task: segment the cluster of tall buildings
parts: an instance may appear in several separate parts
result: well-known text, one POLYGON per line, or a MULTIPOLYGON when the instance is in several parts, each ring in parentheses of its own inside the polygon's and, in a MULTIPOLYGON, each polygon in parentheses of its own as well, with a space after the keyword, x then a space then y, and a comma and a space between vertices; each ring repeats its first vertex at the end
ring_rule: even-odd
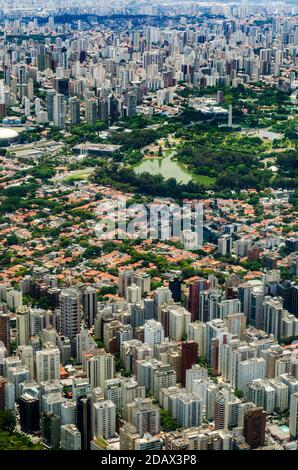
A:
POLYGON ((59 288, 55 274, 51 276, 46 268, 35 267, 32 274, 23 278, 18 289, 14 288, 17 302, 13 318, 6 302, 12 288, 7 284, 1 284, 0 345, 0 409, 19 413, 21 429, 30 434, 40 434, 44 445, 50 448, 83 449, 111 448, 156 449, 164 446, 168 449, 185 448, 255 448, 266 446, 265 431, 267 417, 290 410, 289 437, 297 440, 298 361, 295 346, 286 349, 278 342, 296 334, 296 317, 283 308, 283 297, 267 293, 281 285, 278 278, 271 282, 242 283, 237 276, 230 276, 222 287, 214 275, 192 280, 188 286, 183 283, 179 271, 167 272, 164 285, 151 290, 151 276, 142 270, 122 270, 119 276, 119 300, 98 302, 96 289, 87 285, 59 288), (47 298, 49 309, 36 308, 22 303, 27 294, 36 299, 47 298), (173 420, 178 431, 168 433, 163 430, 163 412, 173 420), (11 346, 14 336, 16 340, 16 350, 12 353, 11 346), (289 321, 294 321, 294 330, 289 329, 289 321), (252 320, 257 318, 260 323, 254 324, 252 320), (258 314, 253 313, 257 303, 258 314))
MULTIPOLYGON (((213 273, 209 275, 198 254, 192 261, 202 275, 187 278, 188 273, 178 269, 155 273, 150 262, 129 264, 120 257, 117 273, 109 274, 109 259, 103 272, 93 270, 89 278, 82 276, 89 261, 63 257, 64 274, 58 276, 60 266, 51 263, 58 253, 50 253, 43 265, 32 261, 30 274, 22 275, 12 269, 0 283, 0 412, 9 411, 17 416, 22 432, 39 437, 46 448, 72 450, 218 450, 271 448, 298 449, 298 350, 295 341, 298 336, 298 240, 268 226, 261 228, 246 217, 244 224, 227 220, 235 208, 233 201, 218 198, 207 203, 203 231, 204 242, 215 256, 205 260, 213 273), (282 249, 287 254, 288 272, 281 276, 282 249), (243 258, 253 269, 237 270, 243 258), (102 300, 101 287, 114 291, 102 300), (81 264, 74 276, 72 268, 75 263, 81 264), (269 421, 284 423, 282 428, 269 421), (236 263, 227 267, 231 257, 236 263), (15 274, 14 283, 7 280, 15 274), (107 275, 96 278, 93 273, 107 275), (262 269, 255 272, 255 263, 262 269)), ((146 114, 180 112, 183 99, 178 92, 184 84, 197 88, 213 87, 236 87, 261 81, 285 91, 296 89, 298 34, 296 7, 234 5, 213 5, 206 8, 188 1, 181 7, 187 18, 177 17, 178 4, 169 5, 170 15, 141 25, 133 17, 125 19, 122 27, 117 23, 96 19, 96 15, 105 11, 125 11, 123 5, 88 2, 95 19, 75 21, 75 26, 50 17, 21 17, 22 3, 10 15, 6 10, 16 2, 3 2, 0 45, 0 118, 8 118, 13 114, 22 115, 27 122, 45 124, 68 130, 82 123, 108 122, 142 113, 146 114), (202 9, 211 16, 195 21, 191 17, 202 9), (265 20, 260 22, 259 12, 265 13, 265 20)), ((129 12, 155 15, 156 4, 128 5, 129 12)), ((259 198, 266 208, 280 203, 278 216, 287 209, 288 199, 278 201, 259 198)), ((80 17, 80 2, 70 10, 68 1, 60 2, 58 18, 66 9, 80 17)), ((79 188, 76 195, 80 201, 99 196, 98 186, 91 195, 79 188)), ((71 232, 80 244, 90 226, 85 225, 71 232)), ((173 246, 173 259, 184 260, 185 252, 173 246)), ((33 215, 16 217, 10 214, 25 232, 23 223, 33 215)), ((60 185, 57 192, 70 196, 73 188, 60 185)), ((46 7, 31 0, 31 7, 52 9, 52 1, 46 7)), ((228 111, 228 126, 233 127, 232 105, 228 111)), ((223 104, 224 96, 221 90, 217 92, 217 104, 223 104)), ((50 183, 42 188, 48 196, 53 188, 50 183)), ((50 222, 61 224, 60 214, 50 222)), ((0 225, 5 237, 7 227, 5 223, 0 225)), ((113 189, 105 188, 112 201, 113 189)), ((120 146, 110 146, 110 153, 118 150, 120 146)), ((84 253, 83 242, 78 251, 84 253)))
POLYGON ((3 66, 3 77, 0 82, 0 113, 3 118, 13 109, 18 109, 26 118, 42 124, 52 123, 60 129, 68 125, 77 125, 82 121, 92 124, 98 120, 109 122, 141 112, 148 114, 164 111, 163 105, 173 105, 176 86, 183 83, 199 87, 218 86, 235 86, 259 81, 276 82, 281 89, 288 90, 295 88, 295 67, 297 63, 298 30, 295 18, 276 12, 268 15, 268 23, 257 24, 258 15, 251 14, 246 22, 239 16, 231 14, 222 19, 203 20, 197 24, 191 21, 183 23, 170 21, 160 28, 156 18, 156 26, 133 27, 133 18, 121 29, 117 28, 112 31, 106 26, 99 23, 72 30, 67 24, 55 23, 54 17, 50 17, 45 25, 39 23, 37 19, 5 19, 2 28, 4 34, 0 43, 0 61, 3 66), (27 37, 20 45, 16 40, 17 36, 27 37), (33 38, 39 35, 44 36, 44 42, 33 38))

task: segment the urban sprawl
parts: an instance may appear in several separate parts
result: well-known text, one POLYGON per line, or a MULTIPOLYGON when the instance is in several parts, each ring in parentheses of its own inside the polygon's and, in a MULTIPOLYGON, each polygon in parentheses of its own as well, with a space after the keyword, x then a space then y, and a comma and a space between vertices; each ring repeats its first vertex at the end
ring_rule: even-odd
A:
POLYGON ((113 1, 1 1, 0 10, 0 450, 35 450, 298 450, 298 113, 298 2, 278 2, 113 1), (169 207, 202 206, 201 244, 191 227, 171 234, 175 217, 160 218, 154 234, 143 236, 140 213, 158 206, 169 207), (124 225, 133 224, 134 230, 125 231, 125 236, 114 236, 112 229, 119 223, 118 202, 125 200, 124 225), (163 228, 167 228, 169 237, 159 236, 163 228))

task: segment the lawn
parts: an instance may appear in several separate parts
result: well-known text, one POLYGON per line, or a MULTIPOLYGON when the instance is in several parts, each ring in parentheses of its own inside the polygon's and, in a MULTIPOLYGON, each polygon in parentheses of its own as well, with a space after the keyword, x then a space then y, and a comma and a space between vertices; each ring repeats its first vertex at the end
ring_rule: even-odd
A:
POLYGON ((67 182, 79 180, 84 180, 88 178, 92 173, 94 170, 94 168, 85 168, 83 169, 71 171, 69 173, 64 179, 65 182, 67 182))
POLYGON ((0 434, 0 450, 44 450, 44 447, 39 444, 34 444, 30 439, 30 438, 24 435, 17 433, 10 434, 9 432, 5 432, 1 431, 0 434))
POLYGON ((207 187, 208 186, 210 186, 214 184, 216 180, 216 178, 207 176, 208 175, 199 175, 192 173, 191 174, 191 175, 194 181, 207 187))

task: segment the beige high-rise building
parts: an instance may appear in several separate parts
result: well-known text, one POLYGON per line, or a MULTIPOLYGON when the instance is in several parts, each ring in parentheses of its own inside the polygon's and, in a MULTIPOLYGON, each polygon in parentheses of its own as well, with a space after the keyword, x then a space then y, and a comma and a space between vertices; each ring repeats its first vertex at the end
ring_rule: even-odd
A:
POLYGON ((90 385, 92 389, 98 387, 103 389, 106 380, 114 378, 115 373, 114 364, 114 358, 112 354, 108 353, 103 349, 101 349, 87 361, 87 375, 90 385))
POLYGON ((242 313, 236 313, 234 314, 230 314, 225 317, 224 321, 229 333, 233 335, 237 335, 240 340, 242 341, 244 340, 246 325, 246 316, 242 313))
POLYGON ((191 313, 186 310, 185 308, 180 305, 173 305, 168 307, 169 317, 169 336, 171 340, 177 341, 181 341, 184 336, 188 334, 188 328, 191 321, 191 313))
POLYGON ((136 429, 133 425, 129 423, 125 423, 123 427, 120 428, 120 450, 134 450, 135 448, 135 442, 140 436, 136 429))
POLYGON ((76 426, 73 424, 67 424, 61 426, 61 448, 64 450, 81 450, 81 434, 78 430, 76 426))
POLYGON ((182 380, 182 357, 181 350, 175 350, 177 351, 172 351, 168 353, 168 363, 172 366, 176 373, 176 382, 181 384, 182 380))
POLYGON ((135 284, 130 284, 132 285, 127 288, 127 292, 126 297, 129 303, 135 303, 133 304, 140 303, 142 299, 142 292, 141 287, 135 284))
POLYGON ((127 404, 127 416, 128 422, 136 427, 138 433, 142 435, 145 433, 149 433, 152 435, 158 434, 160 431, 160 409, 157 405, 153 404, 153 400, 149 398, 141 399, 143 398, 137 398, 131 403, 127 404))
POLYGON ((16 315, 16 319, 17 341, 17 345, 20 346, 25 345, 29 345, 30 333, 30 308, 26 306, 22 306, 22 307, 17 308, 16 315))
POLYGON ((163 388, 167 388, 176 385, 177 380, 175 371, 170 364, 163 364, 161 365, 160 365, 154 370, 153 375, 153 393, 156 401, 160 400, 159 399, 159 391, 163 388))
POLYGON ((35 372, 34 361, 34 354, 32 346, 28 346, 24 345, 18 348, 18 353, 23 365, 24 365, 28 368, 30 376, 30 379, 34 379, 35 375, 34 370, 35 372))
POLYGON ((104 347, 107 352, 115 352, 116 333, 119 330, 123 327, 123 324, 117 319, 107 322, 104 323, 103 332, 103 337, 104 347))
POLYGON ((198 322, 193 322, 189 324, 188 329, 188 339, 191 340, 195 341, 198 345, 198 356, 204 356, 205 342, 206 323, 202 322, 196 321, 198 322))

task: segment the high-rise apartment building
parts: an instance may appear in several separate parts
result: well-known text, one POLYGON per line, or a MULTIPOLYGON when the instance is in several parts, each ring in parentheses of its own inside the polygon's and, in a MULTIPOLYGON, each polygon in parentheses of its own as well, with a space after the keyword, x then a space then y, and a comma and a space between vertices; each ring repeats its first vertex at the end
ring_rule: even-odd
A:
POLYGON ((109 439, 115 436, 116 428, 116 407, 114 403, 110 400, 104 400, 93 404, 94 422, 94 437, 101 437, 105 439, 109 439))
POLYGON ((156 344, 160 344, 164 339, 164 331, 163 327, 161 323, 155 320, 151 319, 146 322, 144 326, 144 342, 150 345, 153 349, 156 344))
POLYGON ((106 380, 114 378, 115 371, 114 358, 112 354, 106 353, 104 349, 100 349, 97 353, 88 360, 86 365, 87 371, 87 376, 90 383, 91 388, 101 387, 103 389, 106 380))
POLYGON ((36 381, 39 383, 43 381, 55 379, 60 379, 60 352, 58 348, 51 345, 51 343, 47 343, 42 351, 36 351, 36 381))
POLYGON ((61 331, 62 335, 66 336, 72 341, 80 331, 80 309, 79 294, 77 290, 73 288, 66 288, 61 291, 59 298, 61 314, 61 331))
POLYGON ((17 340, 17 345, 20 346, 25 345, 29 345, 30 333, 30 308, 25 306, 18 308, 16 314, 16 318, 17 340))
POLYGON ((54 98, 56 94, 56 91, 53 89, 49 89, 47 92, 46 98, 47 100, 47 107, 48 121, 50 122, 54 122, 54 98))
POLYGON ((146 433, 150 433, 151 435, 155 435, 159 433, 160 429, 160 408, 156 405, 154 405, 152 399, 148 398, 145 399, 140 398, 133 400, 133 402, 128 404, 127 407, 128 422, 134 425, 138 433, 142 436, 146 433))
POLYGON ((81 434, 78 430, 76 426, 73 424, 67 424, 61 426, 61 448, 64 450, 81 450, 81 434))
POLYGON ((80 123, 80 100, 76 97, 71 97, 69 100, 69 115, 70 123, 71 125, 75 125, 80 123))
POLYGON ((260 407, 255 407, 248 410, 247 411, 244 416, 244 425, 243 432, 245 439, 247 443, 251 449, 255 449, 264 446, 265 442, 266 412, 260 407))
POLYGON ((7 350, 9 355, 11 353, 10 336, 10 316, 7 314, 3 313, 2 314, 0 310, 0 342, 2 341, 7 350))
POLYGON ((65 107, 66 109, 65 99, 64 95, 60 93, 56 93, 54 96, 53 105, 53 121, 55 126, 59 128, 64 128, 65 124, 65 107))
POLYGON ((179 394, 177 398, 177 422, 180 426, 184 428, 188 428, 202 425, 203 417, 203 399, 195 394, 179 394))
POLYGON ((290 406, 290 412, 289 431, 292 438, 297 439, 298 435, 298 393, 294 393, 291 397, 290 406))

